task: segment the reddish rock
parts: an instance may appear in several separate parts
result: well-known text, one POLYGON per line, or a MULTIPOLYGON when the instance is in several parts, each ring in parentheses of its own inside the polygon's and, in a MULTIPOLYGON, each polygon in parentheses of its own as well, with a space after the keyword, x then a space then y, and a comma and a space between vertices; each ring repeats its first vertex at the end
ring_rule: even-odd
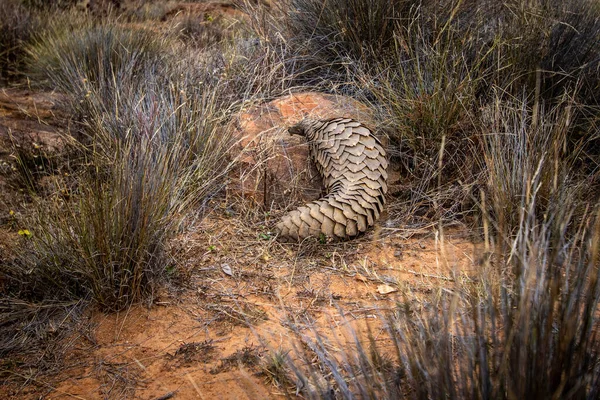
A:
POLYGON ((304 138, 290 135, 286 130, 306 116, 314 118, 350 117, 372 126, 372 114, 367 106, 349 97, 331 95, 312 92, 289 95, 251 109, 239 116, 236 121, 235 135, 237 142, 233 153, 239 157, 238 167, 232 174, 232 182, 229 188, 229 193, 251 199, 258 205, 264 205, 266 209, 274 208, 284 208, 315 199, 321 195, 321 178, 309 158, 308 147, 304 138))
POLYGON ((10 152, 13 141, 18 145, 40 147, 45 153, 58 152, 64 149, 65 142, 60 132, 65 117, 57 105, 63 98, 56 93, 41 92, 35 93, 27 90, 3 88, 0 92, 0 160, 10 152))

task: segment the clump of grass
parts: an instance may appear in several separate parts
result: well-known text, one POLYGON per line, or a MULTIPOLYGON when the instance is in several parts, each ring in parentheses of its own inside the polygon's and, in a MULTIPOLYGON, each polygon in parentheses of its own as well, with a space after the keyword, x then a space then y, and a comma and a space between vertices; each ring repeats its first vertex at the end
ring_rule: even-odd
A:
POLYGON ((484 110, 481 119, 486 122, 482 135, 484 145, 483 160, 487 177, 486 184, 486 192, 489 197, 491 218, 499 233, 510 238, 519 227, 520 208, 525 207, 523 200, 534 190, 537 194, 536 209, 530 212, 538 213, 554 204, 563 204, 572 197, 574 204, 570 212, 574 212, 577 218, 581 217, 584 208, 595 204, 585 200, 597 197, 597 186, 583 184, 590 181, 587 168, 582 168, 581 161, 586 159, 585 151, 592 139, 591 135, 584 135, 583 139, 576 142, 570 140, 578 128, 571 124, 583 110, 568 97, 564 97, 563 102, 553 105, 538 104, 533 110, 528 107, 529 100, 525 99, 502 102, 498 99, 495 103, 484 110))
POLYGON ((283 2, 282 6, 287 12, 286 24, 290 35, 300 42, 310 43, 314 55, 334 63, 342 63, 346 60, 360 60, 377 54, 381 55, 393 46, 394 33, 396 29, 397 20, 403 18, 411 5, 409 1, 357 0, 328 0, 324 1, 308 0, 289 0, 283 2))
POLYGON ((224 155, 229 145, 228 135, 221 124, 224 113, 217 110, 219 86, 204 85, 163 54, 168 52, 143 33, 125 30, 116 26, 102 25, 72 32, 55 31, 31 49, 34 79, 52 84, 70 96, 70 106, 80 114, 84 134, 79 146, 80 154, 86 165, 78 169, 79 185, 70 201, 59 200, 49 205, 40 202, 38 214, 30 222, 31 239, 20 257, 21 261, 7 272, 17 291, 24 286, 37 298, 55 297, 64 299, 90 297, 104 309, 117 310, 151 296, 171 262, 167 256, 168 240, 177 232, 188 210, 201 204, 218 189, 219 179, 227 172, 228 160, 224 155))
POLYGON ((518 2, 506 3, 500 8, 495 16, 490 14, 495 22, 498 37, 502 40, 503 44, 501 56, 505 58, 504 69, 499 72, 498 84, 504 87, 511 86, 513 94, 518 94, 524 86, 531 90, 538 86, 538 90, 543 99, 548 100, 562 96, 565 90, 573 89, 572 84, 579 82, 581 87, 577 99, 588 104, 598 105, 598 97, 593 93, 599 85, 598 74, 600 49, 596 44, 600 38, 600 7, 597 2, 586 0, 571 0, 560 2, 550 2, 539 0, 522 4, 518 2))
POLYGON ((369 71, 362 73, 362 84, 374 99, 370 101, 380 110, 382 123, 389 137, 389 154, 404 177, 408 190, 396 200, 396 204, 401 201, 403 211, 393 217, 409 223, 424 217, 428 220, 453 219, 470 200, 468 186, 479 179, 479 173, 476 155, 478 151, 476 105, 479 93, 490 73, 487 64, 491 49, 472 57, 459 49, 468 47, 459 31, 448 25, 438 33, 437 41, 432 39, 422 16, 413 16, 415 24, 407 27, 403 35, 395 38, 394 60, 372 67, 380 72, 374 78, 369 71))
POLYGON ((64 357, 71 348, 73 337, 79 334, 86 334, 91 324, 83 317, 87 302, 83 300, 60 302, 45 301, 43 302, 29 301, 22 298, 8 297, 6 292, 0 300, 0 324, 3 334, 0 340, 0 375, 5 385, 15 384, 19 385, 39 383, 41 375, 57 373, 65 368, 64 357))
MULTIPOLYGON (((532 91, 536 84, 536 73, 541 71, 541 92, 546 99, 562 94, 568 84, 583 78, 586 90, 580 94, 597 105, 597 97, 590 92, 598 87, 597 69, 599 64, 597 43, 600 35, 600 7, 592 0, 569 0, 561 2, 538 0, 529 2, 511 1, 507 2, 448 0, 439 1, 417 0, 384 1, 380 0, 285 0, 278 12, 278 16, 262 26, 278 29, 297 55, 296 63, 302 62, 301 57, 309 55, 312 63, 322 65, 317 72, 333 79, 336 74, 326 74, 327 68, 355 72, 366 71, 375 78, 380 79, 381 68, 403 69, 404 62, 419 57, 420 61, 428 59, 431 49, 445 49, 449 51, 448 57, 465 59, 476 74, 482 55, 495 49, 486 65, 496 67, 497 76, 487 81, 506 87, 511 86, 514 95, 525 86, 532 91)), ((338 79, 349 78, 347 74, 337 74, 338 79)))
POLYGON ((226 142, 212 116, 202 103, 184 104, 178 92, 157 93, 145 92, 137 109, 122 110, 138 116, 137 124, 125 126, 127 137, 119 138, 105 126, 103 131, 95 132, 99 135, 97 151, 91 154, 94 170, 84 173, 76 201, 59 205, 41 214, 34 224, 30 265, 36 266, 37 278, 55 276, 74 278, 75 282, 61 282, 66 291, 80 287, 85 291, 90 291, 96 302, 106 309, 119 309, 150 296, 169 265, 166 249, 168 241, 178 230, 186 211, 193 205, 201 204, 204 198, 214 190, 217 179, 222 175, 226 162, 221 156, 226 142), (113 146, 107 147, 111 137, 115 142, 113 146), (114 154, 109 159, 108 150, 113 150, 114 154))
POLYGON ((291 374, 288 368, 289 356, 287 351, 277 350, 273 350, 264 357, 262 368, 262 371, 268 381, 283 390, 287 397, 289 395, 289 388, 294 386, 290 378, 291 374))
POLYGON ((91 91, 98 91, 96 98, 100 101, 111 102, 121 88, 135 87, 146 77, 144 73, 153 69, 158 75, 163 71, 169 57, 172 53, 166 40, 161 40, 147 30, 124 28, 111 21, 106 21, 96 24, 88 20, 79 20, 72 23, 58 22, 45 34, 28 47, 28 75, 34 84, 44 87, 54 87, 69 95, 74 102, 72 108, 81 108, 92 104, 91 91))
POLYGON ((268 8, 249 1, 244 1, 242 10, 247 14, 251 36, 248 40, 239 41, 237 46, 242 47, 238 53, 242 62, 233 64, 237 72, 243 73, 241 81, 248 81, 258 89, 259 93, 264 93, 270 97, 289 89, 300 90, 330 90, 340 85, 340 82, 350 82, 354 79, 350 76, 356 69, 354 63, 334 64, 324 56, 319 55, 319 46, 298 36, 291 29, 289 23, 287 2, 277 3, 268 8))
POLYGON ((41 20, 39 15, 25 7, 22 3, 17 0, 8 0, 0 3, 0 13, 3 17, 0 21, 0 79, 7 81, 12 80, 18 77, 24 62, 25 54, 25 47, 32 37, 40 28, 41 20))

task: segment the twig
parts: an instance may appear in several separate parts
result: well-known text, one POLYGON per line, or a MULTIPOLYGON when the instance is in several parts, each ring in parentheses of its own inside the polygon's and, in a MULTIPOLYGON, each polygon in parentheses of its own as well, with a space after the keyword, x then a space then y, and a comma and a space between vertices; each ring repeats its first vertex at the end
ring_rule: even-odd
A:
POLYGON ((177 391, 173 391, 168 393, 167 393, 161 396, 156 398, 155 400, 166 400, 170 399, 176 395, 177 391))

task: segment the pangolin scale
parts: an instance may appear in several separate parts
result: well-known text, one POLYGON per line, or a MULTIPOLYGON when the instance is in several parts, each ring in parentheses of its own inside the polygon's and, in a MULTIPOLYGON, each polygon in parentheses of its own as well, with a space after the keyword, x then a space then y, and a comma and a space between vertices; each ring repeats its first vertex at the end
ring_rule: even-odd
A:
POLYGON ((309 144, 310 154, 323 180, 327 193, 324 197, 300 207, 285 215, 277 225, 280 237, 299 240, 312 236, 320 237, 322 235, 335 239, 346 239, 366 231, 378 218, 383 208, 387 191, 387 168, 388 164, 385 151, 379 141, 364 125, 350 118, 337 118, 325 120, 317 120, 308 118, 289 128, 289 133, 305 136, 309 144))

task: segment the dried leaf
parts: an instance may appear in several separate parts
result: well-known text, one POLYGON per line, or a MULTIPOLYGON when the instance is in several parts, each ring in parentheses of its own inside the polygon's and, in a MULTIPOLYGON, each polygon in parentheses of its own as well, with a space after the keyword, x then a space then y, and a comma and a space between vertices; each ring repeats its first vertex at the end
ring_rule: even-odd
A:
POLYGON ((222 264, 221 266, 222 270, 226 275, 233 276, 232 270, 229 264, 222 264))
POLYGON ((381 284, 383 285, 379 285, 377 288, 378 293, 383 294, 387 294, 395 292, 399 291, 398 290, 398 289, 386 284, 381 284))

